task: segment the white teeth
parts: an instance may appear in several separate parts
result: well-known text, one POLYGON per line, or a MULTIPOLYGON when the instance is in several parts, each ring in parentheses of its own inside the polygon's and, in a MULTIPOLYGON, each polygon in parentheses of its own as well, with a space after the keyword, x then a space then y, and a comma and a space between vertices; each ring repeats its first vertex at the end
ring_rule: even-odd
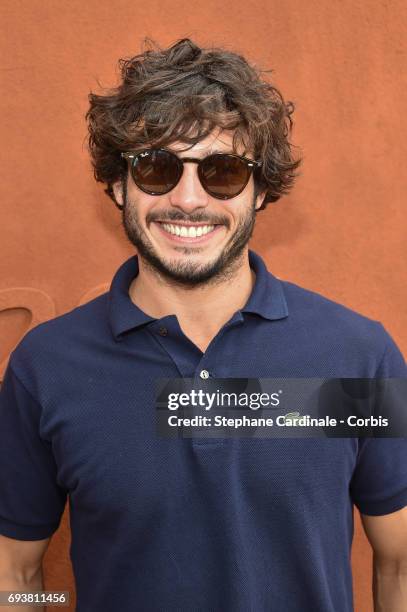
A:
POLYGON ((208 233, 214 230, 215 226, 214 225, 198 226, 182 226, 170 224, 162 224, 162 227, 168 232, 174 235, 185 237, 189 237, 194 238, 199 237, 208 233))

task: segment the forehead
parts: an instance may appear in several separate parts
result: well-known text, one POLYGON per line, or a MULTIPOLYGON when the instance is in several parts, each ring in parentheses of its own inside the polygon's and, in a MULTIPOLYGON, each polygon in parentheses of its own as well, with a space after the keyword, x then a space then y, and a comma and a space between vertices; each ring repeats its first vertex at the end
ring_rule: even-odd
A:
POLYGON ((200 157, 217 152, 234 152, 241 155, 247 152, 243 145, 240 142, 234 149, 233 140, 234 131, 217 129, 212 131, 210 134, 198 142, 191 146, 181 141, 175 141, 165 147, 176 152, 183 151, 188 156, 197 154, 196 155, 200 157))

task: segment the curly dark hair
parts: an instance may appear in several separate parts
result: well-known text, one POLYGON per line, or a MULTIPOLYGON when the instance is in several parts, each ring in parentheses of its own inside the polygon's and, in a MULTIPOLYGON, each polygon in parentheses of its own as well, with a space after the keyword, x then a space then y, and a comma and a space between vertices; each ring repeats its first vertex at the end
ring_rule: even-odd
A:
POLYGON ((234 131, 233 140, 234 151, 240 143, 246 151, 252 151, 255 159, 262 161, 262 167, 254 173, 256 194, 267 191, 262 205, 258 210, 264 209, 267 203, 276 201, 290 190, 293 185, 301 159, 294 159, 292 152, 293 145, 288 140, 293 126, 291 115, 294 110, 293 102, 285 102, 279 90, 262 78, 263 71, 250 64, 240 54, 220 48, 201 48, 188 38, 182 39, 166 49, 162 49, 152 39, 144 38, 144 52, 131 58, 118 60, 122 81, 117 88, 110 89, 103 95, 89 93, 90 107, 86 114, 89 134, 88 142, 95 179, 108 185, 106 191, 118 208, 122 208, 115 199, 111 184, 126 178, 128 167, 120 153, 141 146, 165 146, 177 140, 193 146, 217 128, 234 131))

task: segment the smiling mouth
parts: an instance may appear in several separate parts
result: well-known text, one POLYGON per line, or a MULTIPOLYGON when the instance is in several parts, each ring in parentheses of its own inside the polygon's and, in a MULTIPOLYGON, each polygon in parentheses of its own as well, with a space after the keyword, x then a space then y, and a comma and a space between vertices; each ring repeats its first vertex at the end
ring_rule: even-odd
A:
POLYGON ((156 221, 165 232, 171 235, 183 238, 199 238, 211 233, 221 225, 219 224, 196 224, 188 223, 190 224, 180 223, 171 223, 159 221, 156 221))

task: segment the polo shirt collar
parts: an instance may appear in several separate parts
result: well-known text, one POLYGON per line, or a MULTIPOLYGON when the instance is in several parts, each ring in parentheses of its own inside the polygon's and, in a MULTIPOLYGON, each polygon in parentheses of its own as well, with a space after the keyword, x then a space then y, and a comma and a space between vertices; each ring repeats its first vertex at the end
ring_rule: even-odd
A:
POLYGON ((257 254, 249 249, 249 262, 251 269, 256 273, 256 281, 248 301, 241 311, 255 313, 269 320, 277 320, 288 316, 288 308, 285 296, 282 282, 268 270, 262 258, 257 254))
MULTIPOLYGON (((111 329, 115 340, 120 341, 123 333, 147 324, 158 319, 148 315, 132 302, 129 293, 129 289, 132 281, 139 274, 138 255, 133 255, 119 267, 112 280, 108 295, 108 313, 111 329)), ((261 257, 249 249, 249 263, 256 275, 256 281, 252 292, 246 304, 241 310, 241 312, 255 313, 266 319, 273 320, 280 319, 288 316, 288 309, 284 293, 282 282, 268 271, 264 262, 261 257)))

